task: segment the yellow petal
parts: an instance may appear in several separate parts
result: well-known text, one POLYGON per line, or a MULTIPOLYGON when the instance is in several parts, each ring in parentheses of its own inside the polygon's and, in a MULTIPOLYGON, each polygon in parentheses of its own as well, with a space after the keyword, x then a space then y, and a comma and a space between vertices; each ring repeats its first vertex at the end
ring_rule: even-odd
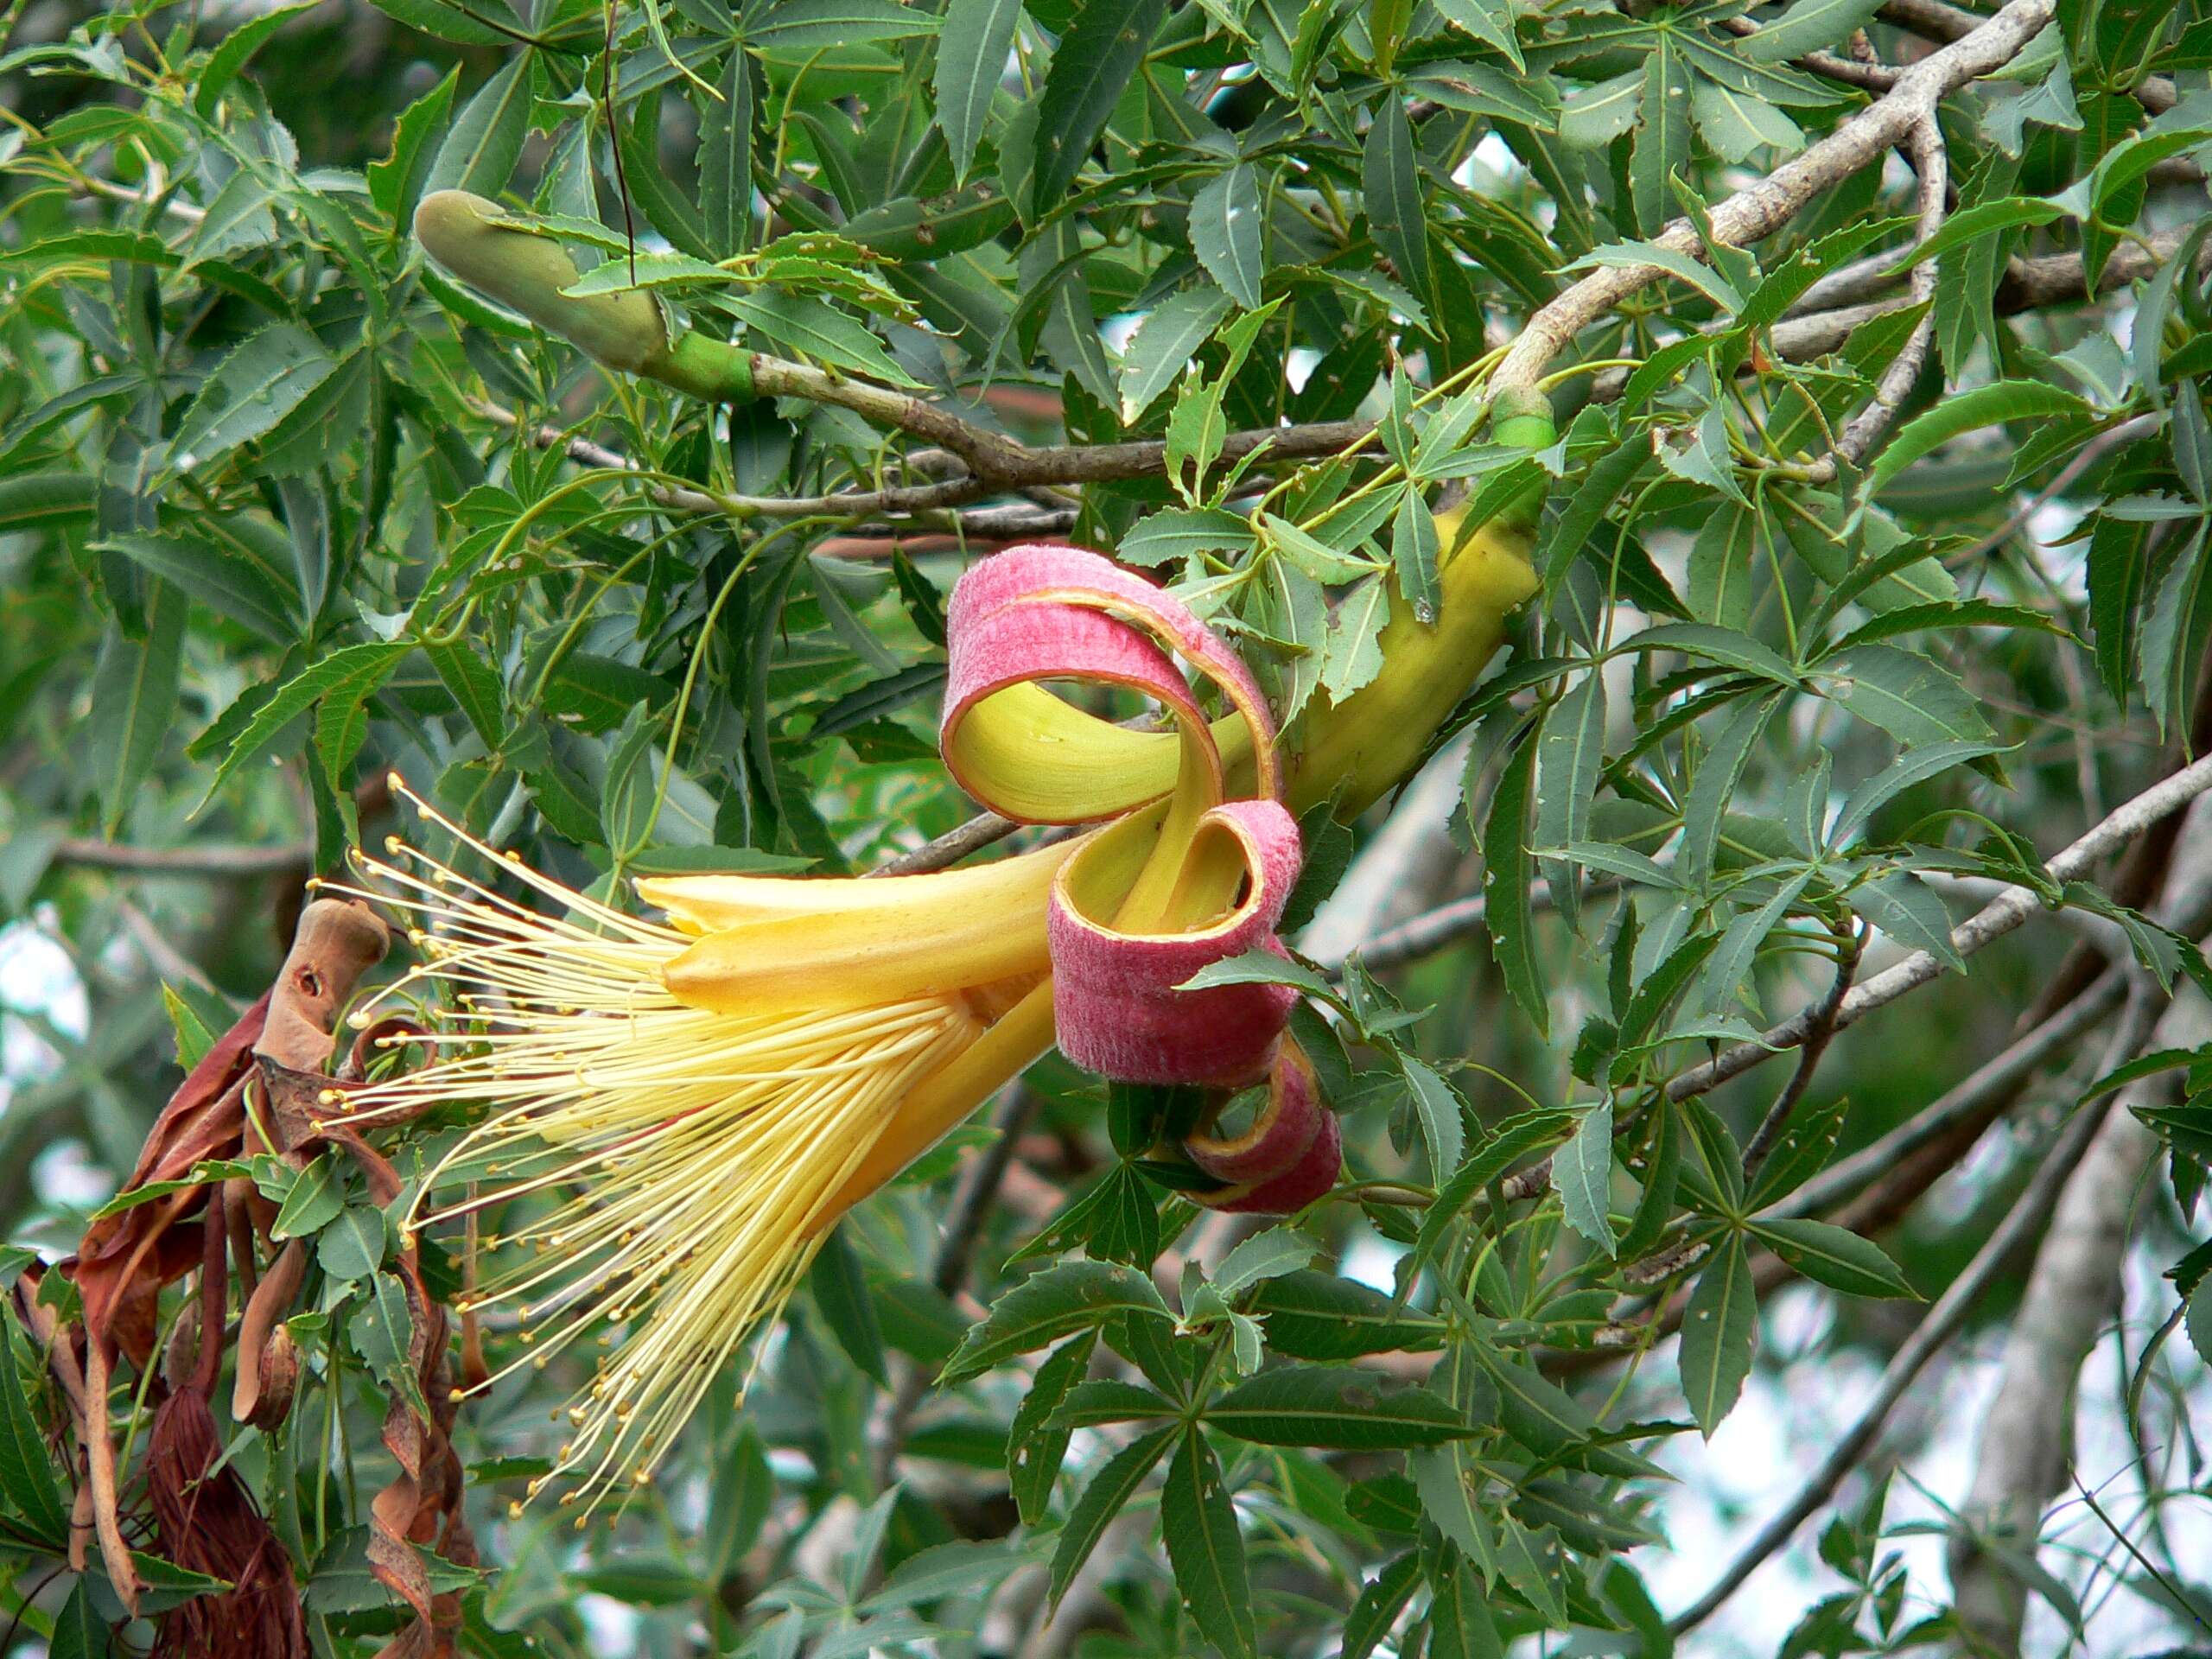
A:
POLYGON ((1017 976, 1041 973, 1049 965, 1045 928, 1051 879, 1079 842, 1071 839, 1023 855, 961 870, 904 877, 817 880, 785 878, 701 877, 640 882, 643 896, 710 930, 664 968, 663 980, 671 993, 690 1006, 726 1013, 767 1013, 946 994, 1017 976))
MULTIPOLYGON (((974 705, 956 728, 946 756, 957 775, 974 781, 1000 810, 1029 823, 1070 823, 1109 817, 1165 796, 1173 788, 1182 763, 1181 745, 1174 730, 1135 731, 1073 707, 1039 684, 1025 683, 1007 688, 974 705)), ((1233 712, 1211 722, 1213 737, 1233 789, 1251 767, 1251 733, 1244 717, 1233 712)))
POLYGON ((778 918, 833 916, 887 910, 930 918, 932 924, 979 906, 988 910, 1028 903, 1048 892, 1053 874, 1077 844, 1070 839, 988 863, 921 874, 872 878, 805 877, 713 874, 639 879, 635 889, 645 901, 667 912, 672 923, 687 932, 706 934, 778 918))

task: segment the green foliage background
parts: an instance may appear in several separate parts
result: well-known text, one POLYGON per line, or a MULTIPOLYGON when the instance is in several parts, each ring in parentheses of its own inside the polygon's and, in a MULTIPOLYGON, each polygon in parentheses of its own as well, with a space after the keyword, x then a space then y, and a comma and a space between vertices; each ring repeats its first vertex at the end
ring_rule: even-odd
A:
MULTIPOLYGON (((933 753, 944 594, 969 549, 1011 528, 1116 550, 1179 584, 1247 650, 1285 718, 1365 683, 1382 622, 1434 579, 1427 504, 1544 490, 1540 598, 1463 717, 1465 812, 1428 828, 1480 853, 1483 918, 1325 982, 1306 1016, 1366 1187, 1268 1231, 1206 1224, 1142 1167, 1157 1100, 1105 1092, 1052 1060, 995 1116, 1016 1172, 953 1260, 941 1225, 995 1130, 967 1128, 844 1227, 738 1411, 731 1382, 649 1501, 588 1538, 504 1506, 542 1454, 560 1370, 462 1413, 492 1569, 467 1596, 467 1652, 583 1654, 587 1593, 632 1607, 638 1653, 1459 1653, 1670 1650, 1644 1582, 1680 1471, 1763 1365, 1815 1388, 1851 1355, 1886 1356, 2000 1215, 2100 1060, 2085 1035, 2018 1096, 2017 1129, 1949 1203, 1827 1221, 1775 1210, 1835 1158, 1878 1141, 1998 1048, 2056 971, 2050 919, 1833 1043, 1771 1157, 1744 1160, 1789 1062, 1708 1095, 1668 1087, 1854 971, 1919 949, 1962 968, 1948 931, 1990 880, 2116 924, 2145 987, 2204 972, 2107 866, 2061 887, 2039 861, 2201 746, 2212 466, 2204 248, 2212 27, 2200 3, 2074 3, 2010 70, 1942 104, 1952 194, 1931 292, 1910 291, 1913 177, 1899 159, 1826 182, 1754 253, 1714 246, 1577 337, 1550 384, 1563 438, 1534 460, 1484 440, 1470 373, 1580 275, 1643 260, 1661 226, 1772 170, 1866 103, 1853 33, 1891 65, 1926 54, 1914 7, 1352 0, 677 0, 634 7, 451 0, 94 10, 15 0, 0 79, 0 916, 58 943, 92 1000, 86 1032, 10 1011, 59 1062, 0 1114, 0 1208, 19 1247, 66 1249, 85 1212, 39 1174, 69 1142, 111 1184, 187 1059, 267 982, 308 874, 397 826, 380 778, 395 766, 479 834, 583 887, 658 870, 864 870, 969 817, 933 753), (1066 460, 1065 481, 915 514, 893 553, 880 512, 816 499, 944 473, 919 440, 797 397, 715 410, 599 368, 428 266, 407 231, 423 194, 457 186, 543 214, 597 285, 645 284, 689 324, 847 376, 910 387, 1066 460), (1885 443, 1836 473, 1821 462, 1923 321, 1931 353, 1885 443), (1763 1357, 1753 1292, 1799 1274, 1835 1304, 1812 1351, 1763 1357), (1380 1240, 1397 1248, 1402 1303, 1338 1271, 1380 1240), (1283 427, 1274 455, 1208 457, 1227 432, 1283 427), (1163 438, 1153 459, 1086 474, 1086 451, 1163 438), (1681 1288, 1690 1335, 1675 1344, 1646 1314, 1681 1288), (1357 456, 1332 422, 1382 423, 1357 456)), ((235 1452, 305 1575, 320 1652, 370 1654, 397 1622, 359 1560, 384 1395, 352 1319, 377 1262, 324 1253, 293 1419, 235 1452)), ((107 1650, 105 1586, 57 1576, 47 1394, 18 1332, 0 1493, 21 1639, 70 1656, 107 1650)), ((1949 1638, 1943 1585, 1906 1577, 1858 1486, 1823 1546, 1836 1596, 1756 1616, 1766 1651, 1852 1653, 1949 1638)), ((2171 1147, 2143 1225, 2178 1282, 2130 1318, 2212 1343, 2200 1197, 2208 1124, 2194 1096, 2158 1120, 2171 1147)), ((2160 1446, 2204 1405, 2203 1370, 2136 1343, 2160 1446)), ((1387 811, 1318 845, 1308 909, 1387 811)), ((2200 1468, 2146 1472, 2146 1494, 2202 1503, 2200 1468)), ((2034 1568, 2062 1626, 2088 1618, 2067 1583, 2034 1568)), ((2130 1536, 2156 1562, 2158 1501, 2130 1536)))

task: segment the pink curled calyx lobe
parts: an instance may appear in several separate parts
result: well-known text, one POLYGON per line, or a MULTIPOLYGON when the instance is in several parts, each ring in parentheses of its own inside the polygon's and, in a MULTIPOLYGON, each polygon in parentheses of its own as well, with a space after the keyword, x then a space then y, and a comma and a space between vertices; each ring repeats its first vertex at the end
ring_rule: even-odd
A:
POLYGON ((1272 982, 1178 988, 1211 965, 1256 950, 1283 951, 1274 933, 1303 861, 1298 826, 1284 806, 1273 717, 1255 680, 1236 653, 1184 604, 1146 577, 1078 547, 1030 543, 975 563, 957 583, 947 613, 950 664, 939 740, 956 778, 983 804, 1032 822, 1084 822, 1130 811, 1169 792, 1159 772, 1091 772, 1099 797, 1084 810, 1084 750, 1112 753, 1120 731, 1083 737, 1088 715, 1048 703, 1009 702, 964 743, 963 725, 984 704, 1019 687, 1053 681, 1122 686, 1148 696, 1182 726, 1179 819, 1174 843, 1155 842, 1133 858, 1135 818, 1117 824, 1070 858, 1055 881, 1047 921, 1058 1046, 1073 1063, 1116 1081, 1234 1089, 1268 1077, 1271 1099, 1255 1135, 1230 1143, 1198 1136, 1187 1147, 1195 1160, 1230 1185, 1206 1201, 1240 1210, 1294 1208, 1330 1190, 1340 1163, 1340 1138, 1303 1056, 1281 1039, 1297 993, 1272 982), (1224 800, 1224 759, 1185 670, 1203 677, 1249 729, 1255 791, 1251 798, 1224 800), (1123 924, 1137 867, 1175 876, 1176 920, 1154 931, 1123 924), (1015 801, 1029 770, 1058 763, 1064 786, 1015 801))

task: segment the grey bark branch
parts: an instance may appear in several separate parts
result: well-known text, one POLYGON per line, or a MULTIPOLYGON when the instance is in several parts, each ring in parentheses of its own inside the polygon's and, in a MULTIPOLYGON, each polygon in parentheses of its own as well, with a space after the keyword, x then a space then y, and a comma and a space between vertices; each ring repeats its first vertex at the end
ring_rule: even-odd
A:
MULTIPOLYGON (((1872 400, 1853 415, 1837 442, 1836 453, 1815 470, 1822 482, 1833 478, 1840 464, 1859 465, 1877 445, 1922 376, 1933 341, 1936 314, 1931 305, 1922 315, 1904 345, 1883 373, 1872 400)), ((1944 221, 1949 175, 1948 156, 1931 97, 1908 133, 1907 146, 1917 175, 1918 219, 1915 244, 1923 245, 1939 232, 1944 221)), ((1939 261, 1923 258, 1910 272, 1907 302, 1920 306, 1934 300, 1938 280, 1939 261)))
POLYGON ((2082 1154, 2102 1121, 2104 1107, 2087 1108, 2061 1131, 2019 1198, 1969 1264, 1949 1286, 1885 1367, 1867 1404, 1838 1438, 1825 1459, 1787 1506, 1759 1528, 1751 1542, 1704 1594, 1669 1621, 1669 1630, 1679 1635, 1703 1623, 1815 1513, 1827 1503, 1842 1481, 1872 1447, 1891 1410, 1924 1367, 1959 1329, 2014 1249, 2034 1235, 2055 1201, 2066 1173, 2082 1154))
MULTIPOLYGON (((1949 42, 1963 39, 1987 20, 1980 15, 1946 3, 1946 0, 1885 0, 1878 14, 1882 20, 1929 40, 1949 42)), ((2162 77, 2152 77, 2139 84, 2131 93, 2152 114, 2162 113, 2174 105, 2178 95, 2174 81, 2162 77)))
POLYGON ((2042 1066, 2072 1052, 2075 1043, 2112 1015, 2126 999, 2129 976, 2116 968, 2101 975, 2090 989, 1999 1052, 1892 1131, 1854 1154, 1836 1161, 1779 1201, 1764 1214, 1775 1218, 1820 1216, 1850 1200, 1897 1167, 1907 1156, 1940 1139, 1954 1127, 1975 1117, 1993 1103, 2007 1099, 2042 1066))
MULTIPOLYGON (((1966 35, 1904 71, 1890 91, 1763 180, 1718 204, 1710 213, 1710 234, 1719 244, 1738 247, 1764 238, 1795 216, 1813 197, 1874 162, 1929 119, 1941 98, 2010 61, 2053 16, 2054 0, 2014 0, 1966 35)), ((1655 265, 1597 270, 1533 314, 1494 374, 1491 385, 1497 391, 1535 390, 1553 360, 1582 330, 1666 273, 1655 265)), ((1661 245, 1694 258, 1701 256, 1702 237, 1687 220, 1675 220, 1655 238, 1661 245)))
MULTIPOLYGON (((2061 1193, 2005 1346, 1999 1389, 1983 1421, 1973 1484, 1962 1514, 1973 1531, 2032 1554, 2044 1509, 2067 1484, 2078 1373, 2120 1300, 2121 1264, 2136 1215, 2138 1197, 2159 1141, 2132 1109, 2161 1101, 2173 1080, 2162 1075, 2122 1090, 2061 1193)), ((1998 1556, 1961 1537, 1952 1543, 1950 1559, 1955 1606, 1984 1653, 2012 1654, 2018 1649, 2026 1601, 2026 1587, 1998 1556)), ((2193 1048, 2212 1041, 2212 1006, 2190 996, 2170 1006, 2151 1034, 2148 1047, 2193 1048)))
POLYGON ((1459 798, 1467 741, 1454 741, 1441 753, 1405 788, 1387 820, 1355 858, 1337 887, 1308 924, 1299 943, 1301 953, 1333 969, 1361 946, 1448 893, 1465 860, 1446 830, 1459 798))
POLYGON ((314 848, 305 845, 276 846, 217 844, 151 848, 83 838, 67 838, 54 845, 52 861, 127 874, 238 878, 252 878, 313 867, 314 848))
MULTIPOLYGON (((2084 1105, 2066 1122, 2004 1219, 1885 1367, 1872 1399, 1788 1506, 1769 1521, 1708 1591, 1669 1624, 1679 1634, 1708 1618, 1833 1495, 1847 1474, 1873 1449, 1888 1414, 1925 1364, 1963 1325, 2016 1251, 2052 1219, 2044 1250, 2067 1262, 2070 1272, 2117 1275, 2119 1243, 2101 1269, 2093 1252, 2108 1248, 2101 1242, 2082 1250, 2075 1236, 2085 1230, 2084 1212, 2112 1210, 2120 1161, 2093 1151, 2101 1144, 2131 1147, 2130 1131, 2149 1137, 2126 1109, 2147 1097, 2142 1090, 2131 1090, 2084 1105), (2086 1183, 2097 1196, 2074 1197, 2075 1188, 2086 1183)), ((2212 1039, 2212 1009, 2186 985, 2180 1001, 2171 1001, 2147 976, 2131 974, 2127 1011, 2106 1052, 2107 1068, 2131 1058, 2146 1046, 2191 1046, 2212 1039)), ((2163 918, 2193 938, 2212 922, 2212 837, 2200 811, 2177 859, 2174 894, 2163 918)), ((2092 1314, 2075 1309, 2060 1339, 2070 1344, 2088 1320, 2063 1384, 2070 1404, 2071 1380, 2103 1319, 2101 1301, 2092 1314)), ((2036 1398, 2040 1433, 2053 1435, 2047 1393, 2036 1398)), ((2063 1357, 2045 1341, 2031 1363, 2044 1368, 2063 1357)), ((2064 1471, 2063 1455, 2047 1492, 2055 1493, 2064 1471)), ((2126 1184, 2130 1195, 2147 1154, 2126 1184)), ((2025 1384, 2031 1390, 2051 1381, 2044 1376, 2025 1384)), ((2024 1305, 2016 1333, 2031 1316, 2024 1305)), ((2031 1446, 2024 1454, 2031 1459, 2043 1454, 2031 1446)), ((2063 1321, 2045 1319, 2045 1332, 2063 1321)))

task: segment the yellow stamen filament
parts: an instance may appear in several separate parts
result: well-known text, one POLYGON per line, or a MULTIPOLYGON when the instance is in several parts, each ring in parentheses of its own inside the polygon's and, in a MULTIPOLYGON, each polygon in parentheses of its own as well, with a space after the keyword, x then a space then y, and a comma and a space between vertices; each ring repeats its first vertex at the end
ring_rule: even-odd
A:
POLYGON ((426 1067, 351 1093, 350 1123, 459 1101, 480 1103, 487 1113, 432 1171, 403 1223, 410 1230, 519 1201, 471 1306, 514 1318, 529 1347, 480 1389, 588 1336, 609 1351, 564 1414, 573 1428, 549 1478, 568 1478, 588 1510, 613 1490, 639 1491, 724 1365, 784 1306, 866 1166, 917 1087, 963 1056, 987 1026, 963 990, 773 1012, 721 1012, 678 1000, 662 972, 697 936, 624 914, 503 858, 407 794, 424 817, 566 909, 566 916, 540 914, 416 850, 356 863, 386 890, 357 893, 411 913, 424 933, 421 961, 381 997, 441 987, 457 1005, 427 1039, 436 1057, 426 1067))

